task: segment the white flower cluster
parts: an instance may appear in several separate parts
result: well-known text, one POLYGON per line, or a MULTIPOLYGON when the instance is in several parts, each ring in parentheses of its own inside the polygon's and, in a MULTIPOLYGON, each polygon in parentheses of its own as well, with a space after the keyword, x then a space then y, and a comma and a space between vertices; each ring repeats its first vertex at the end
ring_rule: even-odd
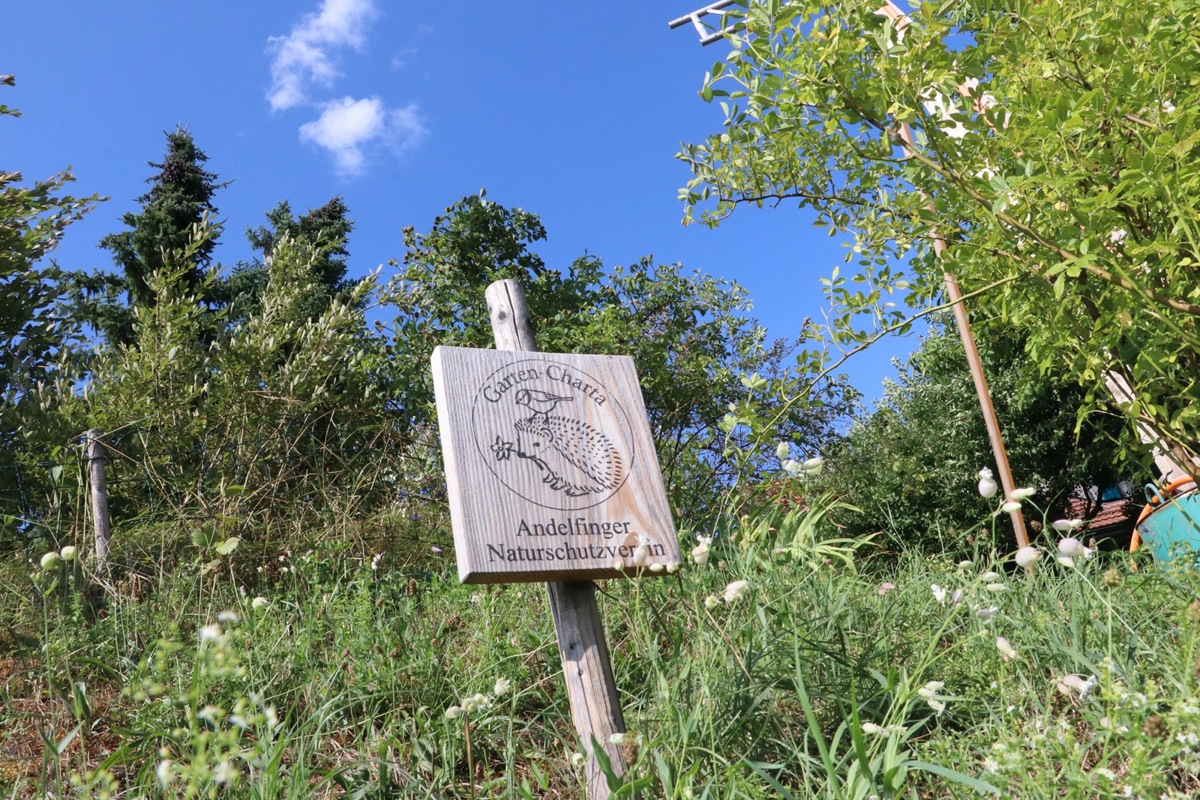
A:
POLYGON ((493 689, 493 696, 478 693, 461 699, 458 704, 449 706, 444 712, 444 716, 448 719, 457 719, 465 714, 470 715, 486 710, 493 705, 493 697, 499 698, 510 692, 512 688, 511 679, 501 676, 496 679, 493 689))
POLYGON ((929 681, 921 688, 917 690, 917 695, 939 716, 944 712, 946 707, 945 702, 947 698, 939 694, 944 687, 944 682, 940 681, 929 681))
POLYGON ((720 597, 713 595, 709 595, 705 600, 705 607, 710 610, 716 607, 722 603, 729 604, 733 604, 741 600, 749 590, 750 585, 747 580, 735 580, 728 584, 720 597))
POLYGON ((1059 541, 1055 557, 1059 564, 1069 567, 1073 567, 1077 558, 1089 559, 1093 557, 1094 550, 1085 546, 1081 541, 1073 537, 1066 537, 1059 541))
POLYGON ((876 736, 889 736, 893 734, 897 734, 902 735, 907 733, 907 728, 902 725, 895 725, 883 726, 870 722, 863 722, 861 726, 863 733, 876 736))

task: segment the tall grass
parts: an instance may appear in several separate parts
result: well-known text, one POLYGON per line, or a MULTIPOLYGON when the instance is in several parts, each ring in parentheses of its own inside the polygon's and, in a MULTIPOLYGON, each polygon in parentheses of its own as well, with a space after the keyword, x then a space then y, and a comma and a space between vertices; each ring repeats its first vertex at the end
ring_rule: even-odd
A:
MULTIPOLYGON (((628 728, 629 784, 621 793, 666 798, 1191 797, 1200 787, 1200 703, 1197 699, 1200 577, 1188 569, 1132 568, 1127 556, 1097 556, 1066 568, 1045 557, 1029 573, 1015 568, 985 526, 972 533, 975 558, 963 563, 876 551, 869 542, 823 544, 835 535, 810 516, 772 512, 739 520, 714 541, 705 564, 688 563, 678 576, 602 583, 601 601, 628 728)), ((459 586, 449 551, 314 540, 301 550, 246 544, 224 555, 190 551, 140 591, 97 600, 78 561, 52 566, 10 562, 1 624, 12 633, 0 693, 0 776, 6 797, 333 797, 456 798, 583 797, 581 770, 544 589, 540 585, 459 586)))

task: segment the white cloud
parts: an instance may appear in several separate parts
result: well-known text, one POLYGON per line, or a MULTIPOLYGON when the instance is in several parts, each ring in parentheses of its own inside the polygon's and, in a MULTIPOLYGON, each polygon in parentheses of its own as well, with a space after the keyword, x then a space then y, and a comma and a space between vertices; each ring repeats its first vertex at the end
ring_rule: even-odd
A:
POLYGON ((368 23, 377 16, 374 0, 323 0, 318 11, 304 16, 288 35, 269 39, 269 49, 275 54, 271 66, 272 84, 268 97, 273 110, 287 109, 308 102, 307 85, 313 81, 327 87, 340 75, 333 51, 341 47, 362 48, 368 23))
POLYGON ((347 96, 321 105, 322 112, 319 118, 300 126, 301 141, 311 142, 329 151, 334 156, 338 171, 348 175, 358 174, 364 171, 368 151, 377 146, 386 146, 398 152, 414 146, 424 138, 427 132, 421 121, 415 103, 401 109, 387 109, 380 98, 376 97, 356 100, 347 96))

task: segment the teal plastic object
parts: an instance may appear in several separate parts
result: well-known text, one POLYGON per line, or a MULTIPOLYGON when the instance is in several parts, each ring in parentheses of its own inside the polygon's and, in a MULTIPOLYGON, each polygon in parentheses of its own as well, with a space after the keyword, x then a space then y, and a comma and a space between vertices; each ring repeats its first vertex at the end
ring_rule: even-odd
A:
POLYGON ((1136 526, 1145 546, 1149 547, 1155 560, 1161 562, 1171 561, 1173 555, 1179 560, 1194 560, 1200 556, 1200 495, 1194 489, 1182 495, 1166 496, 1155 485, 1147 485, 1145 489, 1147 500, 1158 507, 1136 526))

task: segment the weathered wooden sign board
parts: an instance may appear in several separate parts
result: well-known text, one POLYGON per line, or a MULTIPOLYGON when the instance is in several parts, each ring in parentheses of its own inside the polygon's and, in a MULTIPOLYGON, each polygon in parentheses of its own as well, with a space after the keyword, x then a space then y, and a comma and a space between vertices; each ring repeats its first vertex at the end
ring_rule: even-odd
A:
POLYGON ((624 574, 664 574, 680 563, 679 547, 633 362, 627 357, 437 347, 431 359, 460 581, 467 583, 554 581, 614 577, 624 574))

